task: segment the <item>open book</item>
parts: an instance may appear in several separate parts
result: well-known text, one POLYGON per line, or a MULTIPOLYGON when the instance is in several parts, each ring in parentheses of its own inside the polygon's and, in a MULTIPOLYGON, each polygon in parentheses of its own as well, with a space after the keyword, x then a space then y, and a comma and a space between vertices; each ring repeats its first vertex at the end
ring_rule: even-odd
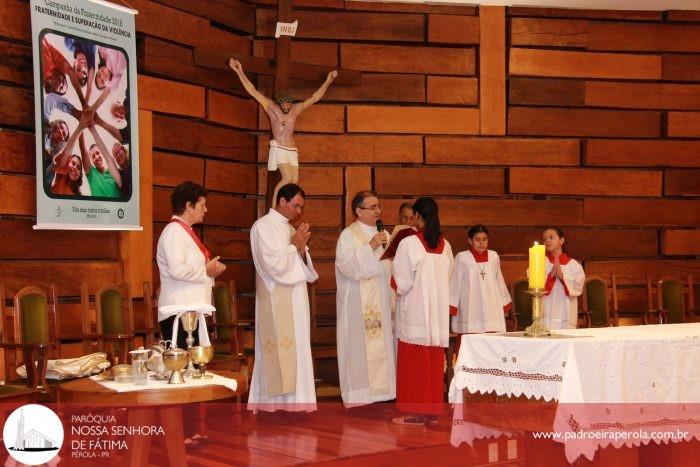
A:
POLYGON ((395 257, 398 246, 401 240, 407 237, 416 233, 416 232, 412 227, 404 225, 396 225, 390 236, 388 245, 380 260, 391 259, 395 257))

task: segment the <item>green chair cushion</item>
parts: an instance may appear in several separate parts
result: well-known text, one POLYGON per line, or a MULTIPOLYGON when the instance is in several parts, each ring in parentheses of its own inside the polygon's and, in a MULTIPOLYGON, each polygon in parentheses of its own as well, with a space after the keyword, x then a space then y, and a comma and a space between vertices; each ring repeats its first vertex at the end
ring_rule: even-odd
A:
POLYGON ((684 322, 683 299, 683 286, 681 282, 676 280, 670 280, 662 282, 661 286, 662 302, 662 307, 666 310, 669 323, 680 323, 684 322))
POLYGON ((514 289, 514 295, 513 299, 517 313, 518 330, 523 330, 532 324, 532 296, 527 293, 528 287, 528 281, 523 281, 515 284, 514 289))
POLYGON ((123 305, 124 298, 120 291, 114 289, 110 289, 102 293, 101 298, 101 315, 104 334, 120 334, 126 332, 126 326, 123 305))
POLYGON ((600 280, 592 280, 586 283, 586 292, 588 308, 590 312, 591 324, 592 326, 603 327, 608 325, 608 306, 606 294, 606 284, 600 280))
POLYGON ((45 344, 49 343, 47 303, 47 297, 40 294, 29 294, 20 298, 19 302, 21 317, 22 343, 39 344, 45 344))

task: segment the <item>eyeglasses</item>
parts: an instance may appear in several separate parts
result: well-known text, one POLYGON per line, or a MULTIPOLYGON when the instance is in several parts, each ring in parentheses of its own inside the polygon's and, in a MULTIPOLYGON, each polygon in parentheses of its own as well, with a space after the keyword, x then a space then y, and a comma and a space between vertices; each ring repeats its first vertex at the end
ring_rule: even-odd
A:
POLYGON ((300 205, 296 203, 292 202, 291 202, 287 204, 289 204, 296 209, 301 211, 302 210, 304 209, 304 205, 300 205))
POLYGON ((380 204, 375 204, 377 205, 368 206, 370 207, 359 206, 359 208, 365 210, 378 211, 382 209, 382 205, 380 204))

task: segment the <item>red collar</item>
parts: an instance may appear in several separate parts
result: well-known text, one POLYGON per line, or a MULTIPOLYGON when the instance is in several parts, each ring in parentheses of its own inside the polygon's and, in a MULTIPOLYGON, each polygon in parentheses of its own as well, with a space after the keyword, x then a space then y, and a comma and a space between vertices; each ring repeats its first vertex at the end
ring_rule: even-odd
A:
POLYGON ((428 244, 426 240, 424 235, 424 231, 422 229, 415 233, 416 235, 423 245, 426 251, 429 253, 441 254, 444 248, 445 242, 444 238, 441 235, 439 239, 436 248, 432 249, 428 244))
POLYGON ((488 250, 487 250, 482 253, 477 252, 477 251, 470 247, 469 250, 477 263, 483 263, 488 262, 488 250))
POLYGON ((205 257, 205 261, 209 261, 210 257, 210 253, 208 249, 204 245, 199 237, 190 226, 186 222, 181 219, 177 217, 173 217, 170 221, 176 223, 183 227, 193 240, 202 253, 205 257))
MULTIPOLYGON (((559 262, 561 265, 565 265, 572 259, 564 252, 563 251, 559 257, 559 262)), ((555 261, 555 257, 548 252, 546 254, 549 261, 552 265, 555 261)))

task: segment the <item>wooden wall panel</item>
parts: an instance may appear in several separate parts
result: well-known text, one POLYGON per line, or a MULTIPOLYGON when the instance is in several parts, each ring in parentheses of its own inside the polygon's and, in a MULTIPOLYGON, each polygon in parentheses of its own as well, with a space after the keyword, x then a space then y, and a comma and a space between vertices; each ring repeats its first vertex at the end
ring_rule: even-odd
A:
MULTIPOLYGON (((292 5, 295 7, 319 7, 336 9, 341 8, 342 10, 343 6, 344 0, 292 0, 292 5)), ((255 2, 251 2, 252 4, 256 2, 261 5, 268 5, 277 6, 277 0, 255 0, 255 2)))
POLYGON ((655 51, 678 52, 700 52, 700 27, 693 25, 661 24, 641 24, 604 23, 590 23, 588 33, 588 49, 593 50, 655 51))
POLYGON ((352 106, 348 107, 348 132, 389 133, 457 134, 477 134, 479 130, 479 110, 468 108, 444 107, 409 107, 387 106, 352 106))
MULTIPOLYGON (((335 163, 339 164, 350 163, 419 163, 423 161, 422 144, 422 136, 395 136, 379 135, 375 136, 357 135, 309 135, 301 134, 294 137, 298 147, 301 163, 335 163)), ((267 161, 269 148, 269 140, 267 136, 261 136, 258 143, 259 151, 259 161, 267 161)))
POLYGON ((165 4, 220 23, 235 29, 251 34, 255 32, 255 8, 244 1, 238 0, 228 0, 225 2, 213 1, 215 2, 191 2, 187 0, 156 0, 157 2, 165 4))
POLYGON ((700 85, 684 84, 631 83, 609 82, 596 82, 585 82, 585 104, 589 106, 627 108, 696 110, 700 109, 700 85))
POLYGON ((9 286, 20 288, 30 284, 40 284, 44 285, 55 284, 58 296, 79 296, 81 283, 86 282, 91 290, 95 290, 102 285, 110 283, 120 283, 122 279, 122 271, 121 262, 117 260, 112 261, 104 260, 56 260, 51 262, 51 268, 46 267, 46 260, 18 260, 16 261, 6 261, 0 269, 0 281, 9 286))
POLYGON ((692 226, 700 223, 700 201, 659 199, 627 200, 584 199, 584 222, 588 225, 629 225, 652 226, 692 226))
POLYGON ((209 20, 148 0, 133 0, 130 5, 140 13, 135 18, 137 32, 155 36, 175 42, 192 46, 198 45, 206 37, 209 27, 209 20))
POLYGON ((3 247, 0 253, 0 260, 54 260, 83 259, 87 257, 95 259, 117 259, 118 255, 117 246, 118 231, 83 231, 33 230, 34 220, 9 220, 0 220, 0 235, 3 239, 3 247))
POLYGON ((0 121, 7 125, 26 128, 34 128, 34 99, 33 92, 20 88, 10 87, 0 84, 0 102, 3 102, 0 106, 0 121))
POLYGON ((255 288, 255 269, 252 261, 243 263, 239 262, 232 262, 226 261, 227 268, 225 272, 220 276, 220 280, 227 282, 228 280, 233 279, 236 281, 236 285, 238 293, 247 293, 254 292, 255 288))
POLYGON ((654 55, 642 55, 569 51, 550 50, 519 48, 510 48, 509 75, 561 77, 596 78, 631 79, 644 79, 653 80, 661 78, 661 57, 654 55))
POLYGON ((574 18, 603 19, 610 20, 614 19, 623 20, 659 20, 663 19, 662 12, 655 11, 615 10, 597 10, 583 9, 561 8, 548 8, 519 6, 509 8, 509 14, 512 16, 523 16, 565 18, 574 18))
POLYGON ((203 155, 207 155, 246 162, 254 162, 256 157, 255 146, 256 142, 253 136, 233 130, 218 127, 188 120, 169 117, 158 115, 154 115, 154 147, 169 150, 184 151, 203 155))
POLYGON ((5 0, 0 11, 0 36, 1 36, 25 42, 30 42, 30 9, 25 1, 17 0, 5 0))
POLYGON ((427 102, 437 104, 472 105, 476 105, 478 101, 478 92, 479 88, 478 79, 474 78, 444 77, 446 76, 427 76, 427 102))
POLYGON ((314 261, 318 259, 335 259, 336 246, 340 235, 340 229, 314 229, 309 241, 309 246, 311 255, 314 261))
POLYGON ((314 262, 314 267, 320 277, 315 284, 319 292, 330 291, 336 291, 335 272, 335 267, 334 262, 326 261, 322 261, 314 262))
POLYGON ((576 107, 580 107, 584 105, 585 97, 585 82, 580 80, 560 79, 513 78, 509 78, 509 103, 512 105, 542 105, 576 107))
POLYGON ((344 209, 344 213, 345 217, 344 221, 344 225, 348 225, 355 220, 354 213, 352 212, 351 205, 352 199, 357 192, 372 189, 372 171, 371 167, 365 166, 349 166, 345 168, 345 186, 344 209))
MULTIPOLYGON (((422 41, 425 35, 424 26, 424 16, 416 14, 380 14, 353 12, 331 12, 294 10, 293 15, 294 19, 304 25, 298 29, 296 37, 303 38, 326 39, 347 39, 354 40, 358 39, 376 41, 422 41)), ((275 31, 276 11, 271 9, 257 9, 257 35, 262 36, 272 37, 275 31)))
POLYGON ((230 193, 255 194, 257 183, 257 171, 255 166, 251 164, 245 164, 214 160, 206 160, 205 187, 209 190, 220 191, 230 193))
POLYGON ((348 10, 358 10, 387 12, 420 13, 450 14, 463 15, 477 15, 477 10, 476 6, 456 4, 428 4, 406 3, 372 2, 367 2, 363 0, 345 0, 345 8, 348 10))
POLYGON ((183 182, 189 180, 199 184, 204 184, 204 172, 205 162, 202 158, 186 156, 163 152, 154 151, 153 156, 153 181, 154 185, 174 187, 183 182))
POLYGON ((445 168, 374 168, 375 189, 382 195, 451 195, 455 196, 464 195, 497 196, 504 194, 504 171, 500 169, 467 169, 445 168))
MULTIPOLYGON (((515 200, 505 199, 491 200, 487 199, 471 200, 444 199, 438 201, 441 223, 446 226, 456 226, 473 225, 479 223, 487 225, 518 225, 527 226, 560 225, 565 226, 582 224, 583 218, 583 202, 572 200, 515 200)), ((383 202, 387 211, 398 211, 399 206, 404 200, 391 200, 394 202, 383 202)))
POLYGON ((700 230, 674 230, 668 229, 662 231, 661 253, 665 255, 700 255, 700 230))
POLYGON ((700 196, 700 170, 665 170, 664 185, 664 194, 668 196, 700 196))
POLYGON ((700 167, 700 142, 696 141, 658 140, 654 141, 642 140, 587 140, 586 145, 586 164, 600 166, 673 167, 700 167))
POLYGON ((194 54, 192 49, 187 47, 168 42, 151 37, 146 36, 137 41, 138 53, 138 72, 159 75, 219 90, 247 95, 240 84, 239 80, 226 71, 210 68, 199 67, 194 64, 194 54))
MULTIPOLYGON (((426 102, 426 92, 425 77, 421 75, 386 73, 363 73, 360 84, 344 85, 335 82, 327 91, 323 99, 330 100, 380 102, 386 101, 395 102, 426 102)), ((289 87, 290 91, 301 100, 309 96, 318 88, 319 83, 303 80, 295 80, 291 79, 289 87)), ((268 95, 273 95, 273 81, 271 77, 261 77, 259 79, 261 93, 268 95)), ((475 80, 472 78, 447 78, 452 79, 475 80)))
POLYGON ((559 168, 538 168, 512 167, 509 172, 509 193, 551 194, 581 195, 604 196, 661 196, 662 182, 662 171, 647 171, 559 168))
POLYGON ((340 65, 344 68, 366 71, 427 74, 442 75, 463 75, 470 76, 475 74, 475 52, 473 48, 424 47, 414 46, 402 46, 358 44, 342 43, 341 48, 341 61, 340 65))
POLYGON ((686 55, 666 54, 662 56, 662 77, 664 80, 687 81, 700 81, 700 55, 686 55))
POLYGON ((179 115, 204 118, 205 112, 204 88, 176 82, 140 75, 138 81, 139 108, 152 111, 179 115))
MULTIPOLYGON (((294 40, 291 44, 290 60, 294 61, 323 66, 338 66, 338 42, 321 42, 299 41, 294 40)), ((274 58, 275 54, 275 41, 271 39, 263 39, 259 40, 255 40, 253 48, 255 56, 274 58)))
POLYGON ((212 256, 220 256, 224 260, 249 260, 251 257, 250 240, 250 232, 233 231, 221 228, 205 227, 202 240, 211 252, 212 256))
POLYGON ((0 129, 0 171, 27 174, 35 174, 35 139, 34 134, 0 129))
POLYGON ((303 214, 303 222, 309 223, 312 229, 316 227, 339 227, 341 224, 341 203, 339 199, 306 199, 305 208, 303 214))
POLYGON ((24 215, 33 216, 36 212, 36 182, 34 176, 11 175, 4 175, 0 174, 0 192, 4 194, 0 199, 0 214, 19 215, 24 215))
POLYGON ((207 110, 207 120, 226 125, 245 129, 254 130, 258 128, 258 105, 256 101, 252 99, 243 99, 230 95, 208 89, 206 98, 207 110))
POLYGON ((300 178, 299 183, 304 189, 307 195, 335 195, 339 196, 343 194, 343 171, 342 167, 311 167, 305 166, 300 172, 300 178))
MULTIPOLYGON (((436 14, 430 14, 428 17, 428 42, 435 43, 468 44, 478 44, 480 40, 480 32, 479 17, 471 16, 446 15, 436 14)), ((481 13, 483 16, 483 7, 481 13)))
MULTIPOLYGON (((202 225, 217 226, 222 226, 238 228, 249 228, 253 223, 255 219, 255 201, 251 199, 214 193, 210 193, 207 197, 207 206, 208 212, 202 225)), ((168 222, 171 217, 170 197, 172 190, 168 188, 162 188, 156 187, 153 192, 154 202, 154 221, 159 222, 168 222)))
POLYGON ((481 33, 480 42, 480 134, 487 135, 505 135, 506 131, 506 68, 505 57, 506 53, 505 12, 505 7, 492 6, 482 6, 480 10, 480 29, 481 33))
POLYGON ((553 139, 471 138, 426 136, 426 163, 433 164, 501 165, 557 165, 564 166, 579 165, 580 159, 580 145, 578 140, 553 139))
MULTIPOLYGON (((341 105, 315 104, 302 113, 298 118, 295 125, 295 131, 306 132, 331 133, 343 133, 345 125, 345 106, 341 105)), ((259 119, 260 129, 269 130, 269 119, 260 106, 259 111, 259 119)))
POLYGON ((659 112, 647 111, 627 111, 588 109, 539 108, 510 107, 508 115, 508 133, 512 135, 572 136, 629 137, 643 137, 652 138, 661 136, 661 116, 659 112))
POLYGON ((32 66, 32 52, 30 47, 5 41, 0 41, 0 47, 3 51, 3 58, 0 62, 0 80, 6 81, 27 86, 31 85, 33 81, 32 66))
POLYGON ((668 112, 668 137, 700 137, 700 112, 668 112))
POLYGON ((513 46, 537 46, 560 47, 576 47, 585 48, 587 43, 588 20, 564 19, 526 18, 512 18, 510 24, 510 44, 513 46))
POLYGON ((670 21, 700 21, 700 11, 682 10, 668 10, 667 13, 667 19, 670 21))

